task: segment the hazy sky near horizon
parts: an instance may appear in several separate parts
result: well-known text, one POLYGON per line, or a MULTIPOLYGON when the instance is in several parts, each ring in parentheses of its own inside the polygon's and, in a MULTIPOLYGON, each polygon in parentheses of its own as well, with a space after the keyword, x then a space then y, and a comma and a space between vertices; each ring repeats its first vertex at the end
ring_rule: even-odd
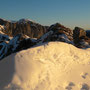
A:
POLYGON ((79 26, 85 29, 90 29, 90 0, 0 0, 0 18, 3 18, 9 20, 18 20, 22 18, 30 19, 44 25, 50 25, 54 23, 58 22, 70 28, 74 28, 75 26, 79 26))

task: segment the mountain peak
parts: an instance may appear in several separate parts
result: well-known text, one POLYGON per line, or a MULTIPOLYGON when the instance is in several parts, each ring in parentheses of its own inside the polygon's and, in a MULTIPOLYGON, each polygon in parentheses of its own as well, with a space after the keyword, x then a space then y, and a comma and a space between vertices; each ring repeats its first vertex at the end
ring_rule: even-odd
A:
POLYGON ((23 18, 18 21, 20 23, 30 22, 37 23, 32 20, 28 19, 26 19, 23 18))

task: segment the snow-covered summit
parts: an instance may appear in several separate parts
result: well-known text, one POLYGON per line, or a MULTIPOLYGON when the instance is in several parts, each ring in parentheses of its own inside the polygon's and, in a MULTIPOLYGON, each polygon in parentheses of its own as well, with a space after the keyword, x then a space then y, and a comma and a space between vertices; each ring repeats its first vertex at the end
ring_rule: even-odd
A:
POLYGON ((23 23, 30 22, 37 23, 35 21, 28 19, 23 19, 25 18, 21 19, 17 22, 19 23, 23 23))
POLYGON ((21 51, 17 53, 15 53, 3 59, 0 63, 0 90, 72 90, 89 90, 90 88, 90 79, 89 81, 90 73, 90 69, 89 71, 90 65, 90 50, 85 50, 79 49, 74 46, 70 44, 59 42, 50 42, 37 47, 33 47, 33 48, 21 51))

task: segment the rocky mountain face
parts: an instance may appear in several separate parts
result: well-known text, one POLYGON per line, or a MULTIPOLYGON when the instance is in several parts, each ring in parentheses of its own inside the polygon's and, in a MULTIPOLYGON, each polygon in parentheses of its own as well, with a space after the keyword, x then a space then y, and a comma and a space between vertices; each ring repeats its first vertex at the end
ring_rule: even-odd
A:
POLYGON ((47 27, 28 20, 22 19, 16 22, 7 21, 2 19, 0 19, 0 60, 5 57, 11 54, 19 51, 25 49, 35 46, 40 45, 46 42, 57 41, 63 42, 67 43, 72 44, 79 48, 90 48, 90 35, 89 31, 88 34, 84 29, 77 27, 76 26, 74 30, 72 30, 68 28, 67 28, 59 23, 56 23, 52 25, 47 27))
MULTIPOLYGON (((4 40, 2 37, 0 40, 0 59, 1 59, 11 54, 12 53, 18 52, 18 51, 29 48, 36 44, 36 40, 28 38, 23 37, 23 35, 19 34, 18 34, 11 39, 6 36, 4 36, 4 40)), ((0 36, 1 38, 1 34, 0 36)))
POLYGON ((21 19, 18 21, 9 21, 2 19, 0 19, 0 25, 3 25, 4 27, 2 30, 3 32, 9 36, 14 36, 18 34, 23 34, 28 36, 32 38, 40 38, 43 34, 47 32, 47 30, 48 26, 44 26, 34 22, 27 19, 21 19))
POLYGON ((59 23, 58 23, 51 25, 48 29, 48 31, 53 30, 54 31, 58 31, 56 32, 62 33, 66 35, 67 35, 67 37, 71 40, 73 40, 73 31, 71 29, 67 28, 59 23))
POLYGON ((65 27, 62 25, 58 23, 52 25, 48 28, 48 32, 43 35, 39 40, 38 38, 38 43, 40 44, 41 43, 53 41, 60 41, 68 43, 71 43, 72 45, 73 41, 73 36, 72 38, 73 34, 72 30, 70 30, 70 29, 65 27))
POLYGON ((73 31, 73 38, 74 44, 76 47, 83 48, 89 48, 90 46, 90 38, 86 35, 86 31, 83 29, 79 27, 75 27, 75 29, 73 31))

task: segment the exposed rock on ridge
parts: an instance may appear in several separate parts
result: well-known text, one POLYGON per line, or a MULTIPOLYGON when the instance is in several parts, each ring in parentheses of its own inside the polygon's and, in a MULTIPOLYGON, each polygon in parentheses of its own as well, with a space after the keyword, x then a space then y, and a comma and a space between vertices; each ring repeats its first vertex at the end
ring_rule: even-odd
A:
POLYGON ((41 43, 53 41, 60 41, 68 43, 71 43, 72 45, 73 41, 72 43, 73 37, 72 38, 73 33, 72 35, 72 30, 71 30, 68 28, 66 28, 62 25, 58 23, 55 24, 50 26, 47 33, 45 33, 39 40, 38 38, 39 45, 41 43))
POLYGON ((14 36, 18 34, 24 34, 32 38, 38 38, 42 36, 43 34, 47 32, 47 30, 48 26, 44 26, 34 22, 27 19, 22 19, 18 21, 9 21, 2 19, 0 19, 0 25, 4 25, 5 26, 5 30, 2 31, 7 34, 9 36, 14 36))
POLYGON ((75 29, 73 31, 73 35, 74 45, 77 47, 82 48, 86 48, 90 47, 90 38, 86 36, 86 34, 85 30, 79 27, 75 27, 75 29))
POLYGON ((0 60, 5 57, 11 54, 12 53, 17 52, 24 49, 31 48, 29 47, 40 45, 46 42, 58 41, 67 43, 72 44, 79 48, 90 48, 90 41, 89 32, 87 35, 87 32, 83 29, 79 27, 75 27, 75 28, 76 29, 72 30, 58 23, 56 23, 52 25, 49 27, 43 26, 34 22, 30 21, 31 20, 22 19, 16 22, 15 20, 15 22, 9 21, 3 20, 5 19, 0 19, 0 25, 1 23, 0 28, 0 60))

